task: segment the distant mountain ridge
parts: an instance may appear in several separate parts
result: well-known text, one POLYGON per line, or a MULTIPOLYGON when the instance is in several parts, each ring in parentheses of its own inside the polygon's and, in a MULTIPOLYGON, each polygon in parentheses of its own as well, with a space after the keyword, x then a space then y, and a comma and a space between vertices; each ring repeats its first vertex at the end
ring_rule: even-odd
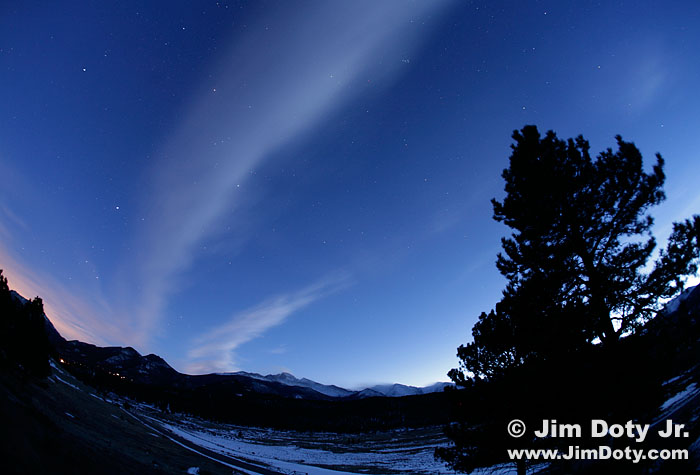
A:
POLYGON ((408 386, 403 384, 377 385, 367 389, 369 389, 388 397, 399 397, 411 395, 418 395, 444 391, 443 390, 447 387, 455 386, 453 383, 443 382, 438 382, 425 387, 408 386))
MULTIPOLYGON (((82 364, 96 366, 142 384, 173 385, 180 387, 193 385, 199 387, 199 381, 205 381, 209 384, 214 382, 218 383, 227 378, 233 378, 243 390, 303 399, 360 399, 374 397, 395 397, 414 396, 441 392, 454 384, 441 381, 425 387, 410 386, 396 383, 377 385, 359 390, 351 390, 334 385, 327 385, 305 378, 298 378, 287 372, 264 375, 244 371, 194 376, 181 374, 168 365, 166 361, 154 354, 143 356, 131 347, 100 347, 77 341, 65 341, 46 318, 49 339, 64 357, 82 364)), ((679 295, 667 303, 661 312, 668 315, 674 312, 692 296, 697 299, 697 286, 687 288, 679 295)), ((13 291, 14 297, 27 301, 23 297, 13 291)))
MULTIPOLYGON (((156 355, 143 356, 132 347, 101 347, 78 341, 67 341, 59 334, 42 311, 34 316, 36 341, 46 337, 51 348, 47 356, 85 384, 96 389, 101 396, 110 398, 112 393, 149 404, 168 412, 190 414, 214 420, 223 420, 243 426, 270 427, 283 429, 340 432, 361 432, 402 427, 427 427, 448 423, 451 419, 453 395, 439 390, 450 384, 438 383, 423 389, 399 384, 379 385, 357 391, 322 384, 286 373, 265 376, 245 372, 221 374, 191 375, 179 373, 156 355)), ((666 304, 666 308, 644 326, 642 333, 647 335, 642 341, 659 360, 670 361, 675 369, 668 376, 676 376, 693 365, 697 368, 698 322, 697 315, 700 308, 700 286, 688 290, 666 304)), ((11 300, 41 309, 41 301, 27 301, 14 292, 11 300)))
POLYGON ((396 383, 394 384, 376 385, 371 387, 353 391, 333 385, 326 385, 304 378, 300 379, 287 372, 276 374, 269 374, 264 376, 257 373, 244 372, 227 373, 229 374, 239 375, 272 382, 276 382, 290 386, 307 387, 321 393, 331 397, 398 397, 427 394, 442 391, 449 386, 453 386, 453 383, 443 382, 438 382, 425 387, 418 387, 405 385, 396 383))
MULTIPOLYGON (((114 377, 144 386, 183 388, 199 388, 210 385, 228 388, 232 393, 241 394, 259 393, 299 399, 324 400, 343 399, 360 399, 372 397, 392 397, 413 396, 442 391, 452 383, 438 383, 422 388, 398 384, 379 385, 361 390, 350 390, 333 385, 325 385, 306 378, 298 378, 288 372, 264 375, 242 371, 230 373, 191 375, 180 373, 169 365, 163 358, 154 354, 144 356, 132 347, 102 347, 76 340, 69 341, 63 338, 53 325, 48 317, 44 314, 46 334, 51 345, 55 348, 63 363, 80 367, 91 373, 102 372, 114 377)), ((15 291, 11 291, 12 297, 24 303, 28 300, 15 291)))
MULTIPOLYGON (((226 374, 242 376, 262 381, 280 383, 287 386, 308 388, 327 396, 335 398, 399 397, 421 395, 444 391, 445 387, 453 387, 454 383, 444 382, 438 382, 425 387, 416 387, 397 383, 377 385, 354 391, 332 385, 326 385, 304 378, 300 379, 287 372, 264 375, 250 372, 240 371, 226 374)), ((697 287, 696 286, 686 288, 680 295, 667 302, 662 312, 666 314, 670 314, 676 311, 682 302, 686 301, 697 287)))
POLYGON ((237 394, 256 392, 300 399, 338 399, 351 398, 416 396, 441 391, 452 383, 438 383, 422 388, 397 384, 376 386, 357 391, 353 391, 333 385, 325 385, 306 378, 299 379, 289 373, 272 374, 264 376, 256 373, 243 372, 191 375, 180 373, 171 367, 167 362, 157 355, 151 354, 144 356, 131 347, 101 347, 75 340, 69 341, 62 338, 47 319, 47 332, 52 343, 65 364, 77 365, 94 370, 98 370, 140 385, 183 388, 195 388, 211 384, 236 387, 237 394))
MULTIPOLYGON (((345 399, 361 399, 375 397, 393 397, 415 396, 441 392, 454 384, 441 381, 425 387, 410 386, 396 383, 377 385, 359 390, 350 390, 334 385, 327 385, 305 378, 298 378, 288 372, 264 375, 244 371, 202 375, 187 375, 178 372, 159 356, 154 354, 144 356, 131 347, 101 347, 75 340, 66 341, 45 315, 47 338, 67 364, 80 365, 93 371, 98 370, 141 385, 183 388, 197 388, 208 385, 225 386, 237 394, 248 393, 259 393, 299 399, 324 400, 345 399)), ((689 287, 677 297, 668 302, 662 312, 667 315, 673 313, 686 301, 698 299, 697 287, 689 287)), ((11 291, 13 297, 23 302, 28 301, 15 291, 11 291)))
POLYGON ((285 372, 273 375, 269 374, 265 376, 255 373, 241 371, 230 374, 243 376, 259 380, 263 380, 283 384, 288 386, 305 387, 313 390, 330 397, 336 398, 349 397, 357 393, 356 391, 352 391, 333 385, 325 385, 305 378, 299 379, 289 373, 285 372))

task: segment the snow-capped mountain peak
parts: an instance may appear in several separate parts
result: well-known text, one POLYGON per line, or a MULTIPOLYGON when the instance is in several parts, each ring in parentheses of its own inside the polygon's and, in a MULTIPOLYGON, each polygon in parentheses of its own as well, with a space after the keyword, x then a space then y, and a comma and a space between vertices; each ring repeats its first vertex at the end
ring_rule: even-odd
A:
POLYGON ((395 384, 378 385, 357 391, 353 391, 333 385, 327 385, 316 382, 307 378, 297 378, 293 375, 287 372, 283 372, 278 374, 269 374, 264 376, 257 373, 253 373, 241 371, 232 374, 271 382, 275 382, 290 386, 305 387, 316 391, 327 396, 334 397, 350 397, 350 396, 362 398, 367 397, 398 397, 425 394, 443 391, 446 386, 451 386, 451 383, 440 382, 422 388, 395 383, 395 384))
POLYGON ((290 373, 284 372, 277 374, 270 374, 263 376, 257 373, 242 372, 232 373, 234 374, 249 377, 255 379, 280 383, 289 386, 305 387, 313 390, 330 397, 345 397, 353 395, 355 392, 344 389, 337 386, 321 384, 306 378, 299 379, 290 373))

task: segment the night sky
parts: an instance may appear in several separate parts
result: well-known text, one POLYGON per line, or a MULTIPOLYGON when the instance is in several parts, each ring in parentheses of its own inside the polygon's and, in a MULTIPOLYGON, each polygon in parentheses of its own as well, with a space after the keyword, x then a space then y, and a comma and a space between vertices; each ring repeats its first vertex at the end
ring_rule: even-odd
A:
POLYGON ((446 372, 457 365, 456 347, 470 340, 472 323, 499 300, 505 283, 494 266, 501 238, 509 229, 493 220, 490 199, 504 197, 501 170, 507 166, 512 131, 532 123, 563 138, 584 134, 595 153, 613 145, 616 133, 637 144, 650 167, 656 151, 666 158, 666 202, 654 211, 658 241, 669 234, 671 224, 700 210, 700 2, 424 1, 352 1, 180 2, 3 2, 0 6, 0 264, 13 287, 27 297, 42 296, 49 317, 63 336, 103 345, 133 346, 142 353, 158 353, 180 371, 194 373, 245 370, 266 374, 286 371, 325 383, 354 387, 380 382, 422 385, 447 379, 446 372))

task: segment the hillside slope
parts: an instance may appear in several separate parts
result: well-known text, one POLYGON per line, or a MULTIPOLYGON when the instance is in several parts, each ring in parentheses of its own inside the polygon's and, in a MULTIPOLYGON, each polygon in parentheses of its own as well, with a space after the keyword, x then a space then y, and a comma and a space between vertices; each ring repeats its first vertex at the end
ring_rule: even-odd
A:
POLYGON ((198 467, 201 474, 231 474, 231 469, 187 450, 163 436, 154 433, 127 414, 119 405, 107 402, 98 397, 92 389, 85 386, 61 369, 53 368, 52 375, 43 380, 26 377, 20 373, 4 371, 0 373, 0 456, 3 462, 3 473, 31 474, 123 474, 127 473, 150 474, 186 473, 189 468, 198 467))

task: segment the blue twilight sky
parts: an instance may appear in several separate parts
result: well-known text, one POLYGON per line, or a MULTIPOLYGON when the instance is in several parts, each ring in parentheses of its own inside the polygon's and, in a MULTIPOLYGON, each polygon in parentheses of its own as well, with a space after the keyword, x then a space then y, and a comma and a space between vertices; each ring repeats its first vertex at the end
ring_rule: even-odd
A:
POLYGON ((178 2, 3 2, 0 6, 0 264, 14 287, 28 297, 43 296, 49 316, 64 336, 104 345, 131 345, 143 353, 158 353, 179 370, 191 373, 244 370, 265 373, 287 371, 322 382, 352 387, 384 381, 420 385, 447 379, 446 372, 457 364, 456 347, 470 340, 472 323, 499 300, 504 283, 493 264, 506 228, 492 220, 490 198, 503 196, 502 170, 507 164, 512 131, 530 123, 565 137, 584 134, 596 152, 613 145, 615 133, 638 144, 649 166, 657 150, 667 159, 667 201, 656 210, 656 233, 663 243, 672 222, 700 211, 700 60, 700 2, 424 1, 350 1, 178 2))

